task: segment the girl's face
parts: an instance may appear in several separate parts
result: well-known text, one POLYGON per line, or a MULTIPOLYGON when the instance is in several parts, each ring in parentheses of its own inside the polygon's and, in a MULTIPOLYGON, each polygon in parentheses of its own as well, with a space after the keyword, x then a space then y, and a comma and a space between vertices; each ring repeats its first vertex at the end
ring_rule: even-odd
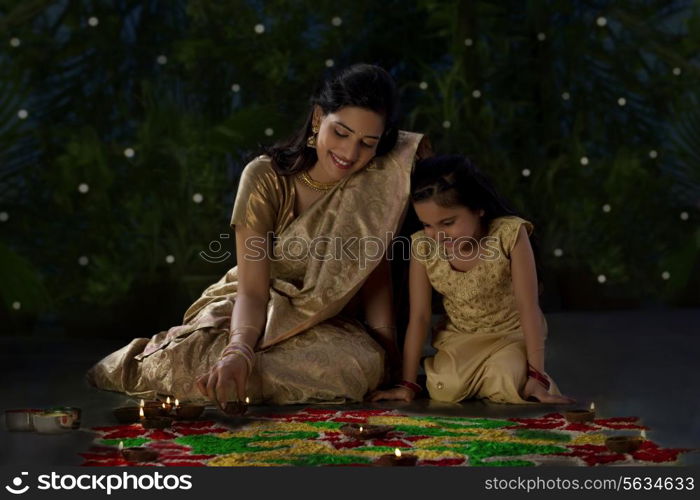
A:
POLYGON ((485 211, 474 212, 467 207, 459 205, 448 207, 443 207, 430 199, 414 203, 414 208, 418 217, 424 226, 424 231, 428 237, 434 239, 443 246, 448 254, 454 252, 454 240, 461 239, 466 243, 469 238, 479 239, 483 234, 481 223, 481 218, 485 211))
POLYGON ((312 177, 324 182, 335 182, 363 168, 374 158, 379 141, 384 129, 384 119, 382 115, 366 109, 357 107, 345 107, 326 115, 322 115, 321 108, 317 107, 315 117, 320 126, 316 142, 318 162, 312 169, 312 177))

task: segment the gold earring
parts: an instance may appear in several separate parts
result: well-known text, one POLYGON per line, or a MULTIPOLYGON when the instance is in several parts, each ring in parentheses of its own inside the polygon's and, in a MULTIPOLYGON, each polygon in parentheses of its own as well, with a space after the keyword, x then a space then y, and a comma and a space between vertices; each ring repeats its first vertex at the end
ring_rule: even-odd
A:
POLYGON ((316 140, 319 129, 318 125, 314 124, 312 127, 312 135, 308 137, 307 142, 307 146, 311 148, 316 148, 316 140))

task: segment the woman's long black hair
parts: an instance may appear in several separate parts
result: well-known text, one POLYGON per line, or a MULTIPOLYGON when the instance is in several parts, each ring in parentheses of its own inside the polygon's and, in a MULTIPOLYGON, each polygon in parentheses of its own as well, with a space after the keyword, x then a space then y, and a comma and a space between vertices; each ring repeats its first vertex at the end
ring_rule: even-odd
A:
POLYGON ((276 144, 265 151, 273 160, 273 164, 280 174, 289 175, 304 171, 312 167, 317 161, 316 149, 307 147, 307 139, 312 133, 313 112, 316 105, 320 106, 324 114, 332 113, 344 107, 350 106, 362 108, 381 114, 385 119, 385 127, 377 147, 376 156, 381 156, 389 152, 395 146, 398 135, 398 92, 393 78, 382 67, 366 64, 355 64, 339 71, 330 78, 324 81, 320 89, 310 100, 310 107, 303 126, 288 139, 276 144))
MULTIPOLYGON (((516 216, 529 220, 513 208, 512 204, 498 193, 489 177, 478 169, 467 157, 460 155, 446 155, 428 158, 418 161, 414 169, 411 180, 411 199, 414 203, 429 200, 442 207, 465 206, 473 212, 478 212, 483 209, 484 213, 482 220, 484 232, 488 233, 492 220, 504 216, 516 216)), ((539 256, 539 246, 533 232, 530 238, 536 263, 538 279, 541 283, 541 268, 539 256)))

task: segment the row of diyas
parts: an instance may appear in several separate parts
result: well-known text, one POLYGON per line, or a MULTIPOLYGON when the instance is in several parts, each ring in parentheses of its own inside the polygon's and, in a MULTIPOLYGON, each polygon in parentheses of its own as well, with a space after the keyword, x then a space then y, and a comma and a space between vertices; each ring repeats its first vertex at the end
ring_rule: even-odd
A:
MULTIPOLYGON (((181 420, 193 420, 199 418, 205 409, 205 405, 181 404, 176 397, 172 401, 169 395, 165 401, 145 401, 141 399, 138 406, 121 407, 114 410, 115 417, 122 423, 140 423, 145 429, 162 429, 170 426, 174 418, 181 420)), ((159 453, 152 448, 140 446, 124 448, 121 440, 118 447, 118 452, 124 459, 130 462, 150 462, 158 459, 159 453)), ((223 409, 229 415, 236 416, 246 414, 250 400, 247 396, 245 402, 228 402, 223 409)))
MULTIPOLYGON (((629 435, 616 435, 606 438, 605 443, 606 447, 611 451, 619 453, 632 453, 638 450, 646 439, 646 433, 643 428, 639 436, 629 435)), ((576 409, 563 412, 566 420, 573 423, 578 423, 593 422, 596 415, 595 404, 593 401, 588 409, 576 409)))
MULTIPOLYGON (((147 401, 141 400, 139 406, 126 406, 117 408, 113 410, 114 417, 121 423, 140 423, 147 428, 162 428, 167 427, 171 424, 173 419, 182 420, 194 420, 200 417, 205 409, 204 405, 191 404, 187 403, 181 404, 177 398, 171 399, 169 395, 165 401, 147 401)), ((223 409, 228 415, 239 416, 247 412, 250 400, 247 396, 245 402, 228 402, 223 409)))

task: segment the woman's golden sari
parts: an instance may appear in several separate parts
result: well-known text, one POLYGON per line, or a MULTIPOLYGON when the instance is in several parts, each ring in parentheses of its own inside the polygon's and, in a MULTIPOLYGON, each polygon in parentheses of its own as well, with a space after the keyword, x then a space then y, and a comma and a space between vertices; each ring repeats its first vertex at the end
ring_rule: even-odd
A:
MULTIPOLYGON (((410 174, 422 135, 402 131, 393 150, 337 184, 295 219, 293 177, 278 175, 267 156, 258 157, 247 166, 241 179, 232 218, 232 225, 244 224, 262 233, 271 228, 276 238, 270 269, 270 293, 265 330, 256 347, 256 360, 245 391, 254 403, 294 404, 307 402, 361 400, 367 391, 376 388, 384 375, 384 353, 359 320, 340 314, 379 263, 383 254, 378 248, 387 249, 404 218, 408 204, 410 174), (313 252, 304 251, 312 241, 313 252)), ((149 338, 137 338, 121 349, 107 356, 89 370, 87 380, 95 387, 149 399, 161 395, 172 395, 183 401, 204 400, 194 382, 215 364, 228 341, 231 318, 238 284, 237 267, 233 267, 216 283, 208 287, 201 296, 185 313, 183 323, 149 338)))

